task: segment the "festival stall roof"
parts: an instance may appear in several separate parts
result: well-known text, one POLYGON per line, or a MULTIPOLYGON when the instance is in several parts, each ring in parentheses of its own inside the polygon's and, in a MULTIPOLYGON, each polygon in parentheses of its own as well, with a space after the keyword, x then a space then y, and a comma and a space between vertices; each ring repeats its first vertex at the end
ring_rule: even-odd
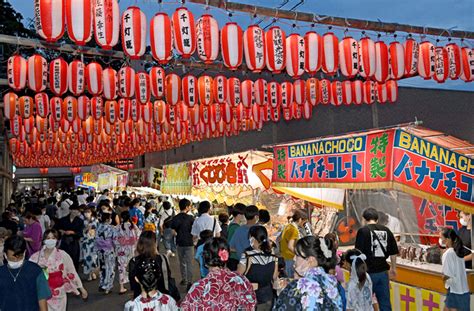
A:
POLYGON ((396 189, 468 212, 474 213, 474 162, 472 156, 474 145, 443 133, 411 124, 389 128, 350 133, 342 135, 272 146, 274 150, 274 167, 273 187, 310 188, 369 189, 396 189))

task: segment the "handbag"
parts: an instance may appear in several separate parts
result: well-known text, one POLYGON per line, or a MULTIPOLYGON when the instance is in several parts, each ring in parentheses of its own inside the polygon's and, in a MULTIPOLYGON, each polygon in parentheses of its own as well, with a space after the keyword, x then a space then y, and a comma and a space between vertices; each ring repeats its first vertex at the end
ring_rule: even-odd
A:
POLYGON ((179 301, 181 298, 178 288, 177 288, 175 279, 170 275, 169 271, 169 264, 167 259, 165 255, 160 255, 161 261, 161 267, 162 269, 165 288, 168 292, 169 295, 177 301, 179 301))

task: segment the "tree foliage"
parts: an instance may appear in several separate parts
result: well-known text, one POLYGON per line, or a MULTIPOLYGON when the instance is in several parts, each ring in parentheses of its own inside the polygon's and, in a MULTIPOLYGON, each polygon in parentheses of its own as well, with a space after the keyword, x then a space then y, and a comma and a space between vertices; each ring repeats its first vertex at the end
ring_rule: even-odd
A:
POLYGON ((0 34, 4 34, 18 36, 29 37, 34 36, 34 32, 24 26, 23 22, 23 16, 14 9, 9 2, 4 0, 0 0, 0 34))

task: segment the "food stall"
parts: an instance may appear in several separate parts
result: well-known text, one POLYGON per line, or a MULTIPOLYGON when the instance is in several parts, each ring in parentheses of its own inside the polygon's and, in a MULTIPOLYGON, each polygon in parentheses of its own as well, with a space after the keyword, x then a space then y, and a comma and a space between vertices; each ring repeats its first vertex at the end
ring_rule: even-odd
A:
MULTIPOLYGON (((473 179, 474 161, 469 155, 472 151, 472 144, 436 131, 413 125, 407 125, 384 129, 379 129, 274 146, 274 165, 273 186, 278 188, 303 189, 333 188, 359 191, 359 199, 367 208, 373 198, 385 196, 385 201, 405 202, 411 199, 415 208, 414 220, 419 223, 426 222, 426 218, 445 217, 444 225, 458 226, 453 215, 454 209, 474 213, 473 179), (438 213, 438 206, 443 206, 442 212, 438 213), (425 209, 420 214, 420 203, 425 209), (451 216, 451 223, 445 219, 451 216), (426 213, 435 215, 426 217, 426 213)), ((442 310, 446 291, 442 280, 441 265, 427 262, 426 253, 418 250, 423 248, 418 237, 407 251, 401 253, 405 258, 398 257, 397 279, 391 282, 391 299, 394 310, 442 310)), ((345 228, 349 236, 355 236, 358 218, 347 218, 339 226, 345 228)), ((474 271, 467 270, 470 292, 474 294, 474 271)), ((346 213, 358 201, 351 196, 346 197, 346 213)), ((474 299, 471 299, 471 308, 474 308, 474 299)), ((419 230, 427 230, 425 226, 419 230)), ((382 204, 373 206, 378 208, 382 204)))
POLYGON ((92 166, 91 171, 93 175, 97 176, 97 190, 102 191, 108 189, 115 192, 125 189, 127 184, 128 176, 128 172, 103 164, 97 164, 92 166))
POLYGON ((134 192, 138 194, 145 195, 149 195, 158 196, 162 194, 161 189, 162 174, 162 170, 154 167, 148 167, 150 168, 133 169, 128 171, 127 191, 134 192))

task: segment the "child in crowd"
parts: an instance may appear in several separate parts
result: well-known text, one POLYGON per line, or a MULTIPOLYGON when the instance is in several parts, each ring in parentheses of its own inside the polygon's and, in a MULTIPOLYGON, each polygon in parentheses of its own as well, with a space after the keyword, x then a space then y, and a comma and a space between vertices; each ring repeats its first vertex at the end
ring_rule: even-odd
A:
POLYGON ((346 293, 347 305, 347 311, 374 311, 374 304, 371 278, 367 272, 366 257, 362 252, 357 249, 352 249, 343 254, 341 261, 344 268, 351 271, 350 275, 350 279, 347 285, 346 293))
POLYGON ((218 217, 221 227, 222 231, 221 232, 221 237, 226 239, 227 240, 228 225, 229 219, 229 215, 226 213, 220 213, 218 217))
POLYGON ((206 277, 208 273, 208 269, 205 265, 203 254, 203 250, 205 243, 209 240, 213 238, 213 232, 210 230, 203 230, 200 234, 200 238, 197 247, 195 255, 195 259, 198 261, 200 268, 200 272, 201 278, 202 278, 206 277))

